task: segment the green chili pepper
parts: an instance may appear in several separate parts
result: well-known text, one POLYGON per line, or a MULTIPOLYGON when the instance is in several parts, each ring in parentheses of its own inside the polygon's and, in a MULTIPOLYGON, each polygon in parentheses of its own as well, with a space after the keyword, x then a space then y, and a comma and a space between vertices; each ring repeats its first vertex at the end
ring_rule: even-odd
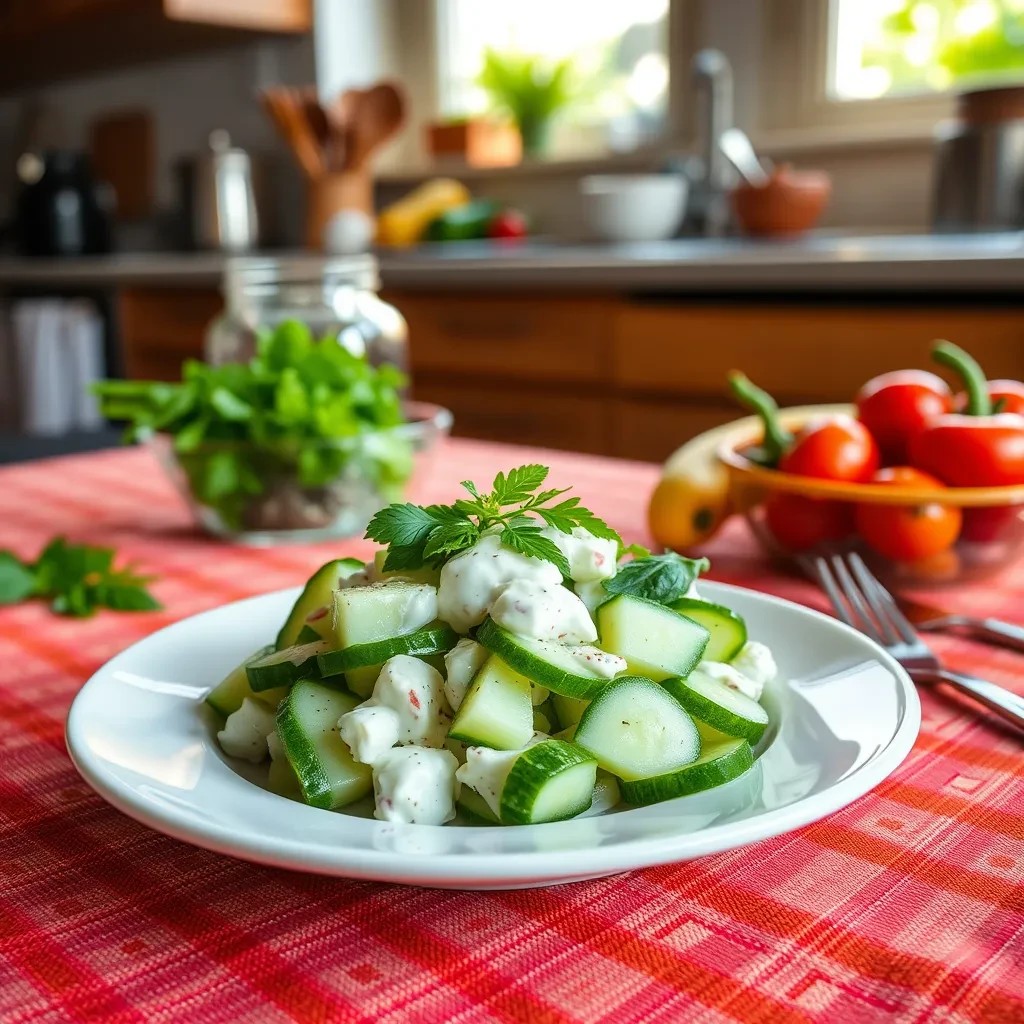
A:
POLYGON ((764 436, 761 444, 748 449, 744 453, 749 460, 761 465, 772 468, 776 467, 784 454, 793 445, 794 435, 781 424, 777 403, 767 392, 753 384, 744 374, 738 371, 731 371, 728 375, 729 386, 734 396, 740 404, 757 414, 762 420, 764 427, 764 436))

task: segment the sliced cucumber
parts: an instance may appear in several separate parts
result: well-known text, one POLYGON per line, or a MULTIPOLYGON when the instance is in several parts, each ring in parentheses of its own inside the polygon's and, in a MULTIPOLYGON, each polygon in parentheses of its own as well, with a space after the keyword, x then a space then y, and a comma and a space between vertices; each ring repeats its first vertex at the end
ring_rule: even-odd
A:
POLYGON ((275 688, 287 686, 302 678, 319 678, 321 674, 318 667, 317 657, 329 649, 325 641, 319 640, 308 644, 298 645, 273 651, 247 663, 245 669, 249 684, 254 692, 258 693, 275 688))
POLYGON ((769 720, 768 714, 762 706, 748 696, 697 670, 686 680, 675 678, 666 680, 661 684, 687 711, 695 719, 728 736, 746 739, 751 745, 756 744, 764 732, 769 720))
POLYGON ((364 587, 339 590, 334 592, 334 620, 335 646, 340 649, 376 642, 411 633, 427 625, 437 618, 437 597, 435 588, 428 585, 393 581, 364 587))
POLYGON ((585 711, 576 729, 574 740, 596 757, 601 767, 624 780, 642 779, 675 771, 696 760, 700 752, 700 738, 692 719, 678 702, 660 685, 643 677, 624 677, 614 681, 604 693, 592 701, 585 711))
POLYGON ((286 756, 276 731, 268 737, 268 744, 272 758, 268 773, 268 788, 277 795, 302 801, 302 790, 297 777, 286 756))
POLYGON ((621 799, 620 785, 616 777, 603 770, 599 769, 597 773, 590 813, 603 813, 610 810, 620 803, 621 799))
POLYGON ((513 750, 525 745, 533 734, 533 708, 530 697, 530 681, 511 668, 498 656, 491 655, 472 681, 449 731, 450 737, 475 746, 483 746, 500 750, 513 750))
POLYGON ((553 716, 549 717, 547 711, 550 710, 546 705, 534 707, 533 712, 533 731, 537 733, 550 734, 553 730, 554 724, 552 720, 553 716))
POLYGON ((459 809, 470 821, 476 824, 482 824, 497 825, 501 823, 484 798, 472 788, 463 784, 460 788, 460 794, 456 802, 459 809))
POLYGON ((710 633, 710 640, 702 656, 703 660, 727 662, 736 656, 747 642, 747 630, 745 620, 732 610, 724 606, 698 599, 683 597, 671 603, 671 608, 708 629, 710 633))
POLYGON ((374 555, 374 569, 376 577, 383 580, 396 579, 417 583, 427 584, 437 587, 440 579, 440 568, 433 568, 425 566, 418 569, 385 571, 383 567, 387 554, 387 549, 380 549, 374 555))
POLYGON ((372 773, 370 767, 356 762, 338 733, 338 719, 355 708, 359 701, 349 694, 333 689, 319 682, 303 680, 295 684, 277 712, 277 732, 286 757, 299 781, 305 803, 330 810, 342 807, 366 795, 372 788, 372 773))
POLYGON ((551 700, 560 728, 565 729, 577 725, 590 701, 565 696, 554 692, 551 696, 551 700))
POLYGON ((332 609, 333 599, 331 604, 318 607, 306 618, 297 643, 304 642, 300 639, 304 634, 310 636, 310 640, 315 639, 322 639, 334 644, 334 633, 332 609))
POLYGON ((531 824, 563 820, 581 813, 591 806, 596 780, 597 762, 591 754, 576 744, 550 739, 530 746, 516 759, 505 781, 500 800, 500 818, 507 824, 531 824))
POLYGON ((318 641, 324 638, 309 624, 304 624, 297 637, 296 644, 301 645, 318 641))
POLYGON ((349 670, 345 675, 345 684, 352 693, 364 699, 368 699, 372 694, 377 679, 380 673, 383 663, 349 670))
POLYGON ((597 615, 602 648, 626 659, 631 672, 657 681, 673 676, 686 677, 702 659, 710 638, 708 629, 664 605, 621 593, 599 607, 597 615))
POLYGON ((587 658, 599 658, 605 653, 586 645, 567 645, 524 637, 507 631, 488 618, 477 629, 476 640, 499 656, 516 671, 556 693, 579 698, 592 698, 609 686, 610 678, 588 669, 587 658))
MULTIPOLYGON (((265 656, 273 651, 273 647, 268 645, 255 652, 251 657, 231 671, 228 675, 207 694, 205 701, 224 718, 240 709, 245 698, 255 696, 255 692, 250 685, 246 671, 248 664, 265 656)), ((285 696, 286 691, 282 688, 280 692, 269 690, 261 692, 260 699, 267 703, 276 703, 285 696)))
POLYGON ((332 594, 341 580, 345 579, 364 568, 364 564, 357 559, 345 558, 330 561, 321 566, 309 579, 290 612, 276 639, 275 648, 279 650, 292 646, 299 642, 299 634, 311 613, 322 607, 330 607, 332 600, 332 594))
POLYGON ((341 650, 326 651, 318 657, 319 673, 324 677, 334 676, 368 666, 379 665, 397 655, 421 656, 443 654, 452 649, 460 638, 449 626, 440 621, 414 632, 377 641, 353 645, 341 650))
POLYGON ((692 764, 674 772, 640 780, 624 781, 621 788, 623 801, 635 805, 645 805, 700 792, 729 782, 745 773, 754 763, 751 748, 745 739, 731 739, 721 745, 710 747, 692 764))

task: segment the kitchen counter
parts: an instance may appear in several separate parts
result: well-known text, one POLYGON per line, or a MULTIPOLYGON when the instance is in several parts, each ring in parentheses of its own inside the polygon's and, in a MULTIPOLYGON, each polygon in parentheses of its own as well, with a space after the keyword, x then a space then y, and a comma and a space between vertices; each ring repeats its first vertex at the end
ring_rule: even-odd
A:
MULTIPOLYGON (((957 236, 854 236, 822 233, 791 241, 755 241, 743 239, 687 239, 623 245, 564 245, 538 240, 527 244, 459 243, 380 254, 383 287, 406 290, 525 289, 632 292, 861 292, 928 291, 1020 294, 1024 286, 1024 232, 957 236)), ((150 253, 61 260, 23 260, 0 257, 0 287, 102 288, 131 285, 216 286, 228 258, 218 253, 150 253)))

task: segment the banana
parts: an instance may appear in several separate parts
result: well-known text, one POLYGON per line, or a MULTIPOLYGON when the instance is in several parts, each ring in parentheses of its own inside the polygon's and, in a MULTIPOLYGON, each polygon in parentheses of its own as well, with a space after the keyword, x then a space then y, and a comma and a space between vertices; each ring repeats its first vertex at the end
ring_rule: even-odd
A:
MULTIPOLYGON (((674 452, 664 464, 661 479, 651 497, 648 512, 649 527, 656 543, 670 549, 687 550, 713 537, 732 512, 727 471, 717 457, 718 450, 725 444, 735 446, 761 436, 760 419, 754 415, 749 415, 697 435, 674 452)), ((780 410, 780 419, 785 427, 798 427, 813 417, 852 413, 854 407, 844 404, 824 404, 791 407, 780 410)))

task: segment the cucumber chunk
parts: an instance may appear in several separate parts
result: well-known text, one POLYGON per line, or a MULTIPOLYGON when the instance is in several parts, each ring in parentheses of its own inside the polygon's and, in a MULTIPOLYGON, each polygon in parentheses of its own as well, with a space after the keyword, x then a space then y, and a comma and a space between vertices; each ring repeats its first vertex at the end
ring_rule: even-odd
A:
POLYGON ((345 673, 345 684, 350 691, 363 699, 368 699, 372 694, 377 679, 380 673, 383 663, 379 663, 364 667, 353 669, 345 673))
POLYGON ((326 651, 318 656, 319 673, 324 677, 330 677, 368 666, 379 665, 397 655, 424 656, 444 653, 452 649, 459 640, 458 635, 445 623, 437 622, 415 632, 382 640, 353 645, 341 650, 326 651))
POLYGON ((411 633, 429 624, 437 618, 437 595, 434 586, 393 581, 364 587, 339 590, 334 593, 334 621, 335 646, 340 649, 386 640, 411 633))
POLYGON ((299 635, 309 616, 322 607, 330 607, 333 592, 338 586, 340 581, 364 569, 364 564, 357 559, 345 558, 329 561, 319 568, 309 579, 290 612, 276 639, 275 648, 279 650, 292 646, 299 642, 299 635))
MULTIPOLYGON (((273 647, 268 645, 255 652, 251 657, 231 671, 228 675, 207 694, 204 701, 225 718, 239 709, 246 697, 255 697, 255 692, 250 685, 246 670, 249 663, 265 656, 273 651, 273 647)), ((275 704, 285 696, 286 690, 266 690, 260 693, 260 699, 266 703, 275 704)))
POLYGON ((674 676, 686 677, 702 659, 710 638, 710 630, 664 605, 621 593, 599 607, 597 615, 602 648, 622 657, 627 661, 631 673, 657 681, 674 676))
POLYGON ((296 645, 301 645, 314 642, 323 639, 319 633, 306 622, 300 631, 296 640, 296 645))
POLYGON ((476 746, 483 746, 501 750, 513 750, 524 746, 533 734, 533 707, 530 695, 530 681, 510 667, 499 656, 491 655, 473 679, 448 733, 449 737, 476 746))
POLYGON ((372 788, 372 773, 370 767, 356 762, 338 733, 338 718, 357 707, 358 700, 349 694, 333 689, 319 682, 304 680, 295 684, 277 711, 277 732, 286 757, 298 779, 306 803, 320 808, 333 809, 343 807, 366 795, 372 788))
POLYGON ((747 630, 745 620, 735 612, 727 607, 699 599, 683 597, 673 602, 669 607, 708 629, 710 633, 710 640, 702 656, 703 661, 730 662, 740 651, 747 642, 747 630))
POLYGON ((500 819, 493 812, 485 799, 473 789, 463 784, 460 788, 460 794, 456 802, 458 808, 469 821, 475 824, 482 824, 497 825, 501 824, 500 819))
POLYGON ((326 642, 319 640, 312 643, 294 646, 268 653, 247 663, 245 669, 249 684, 254 692, 261 693, 263 691, 290 685, 300 678, 318 678, 320 674, 316 658, 328 649, 326 642))
POLYGON ((586 811, 591 806, 596 782, 597 762, 591 754, 576 744, 552 739, 529 746, 514 762, 505 781, 500 800, 500 818, 507 824, 531 824, 564 820, 586 811))
POLYGON ((643 677, 624 677, 614 681, 604 693, 593 700, 584 712, 574 734, 574 741, 592 753, 602 768, 624 780, 636 780, 672 772, 696 760, 700 752, 700 738, 694 722, 680 704, 659 684, 643 677))
POLYGON ((621 788, 623 801, 639 806, 697 793, 721 785, 739 777, 753 765, 754 761, 750 745, 744 739, 731 739, 720 745, 711 747, 704 751, 698 760, 680 770, 641 780, 623 781, 621 788))
POLYGON ((609 686, 610 678, 589 668, 587 661, 606 657, 606 653, 587 645, 567 645, 524 637, 507 631, 488 618, 477 629, 476 640, 503 659, 507 664, 526 677, 556 693, 571 697, 591 699, 609 686))
POLYGON ((387 550, 382 548, 375 553, 374 560, 374 570, 376 577, 382 580, 402 580, 414 583, 428 584, 437 587, 440 580, 440 568, 434 568, 426 566, 416 569, 409 569, 385 571, 383 567, 387 554, 387 550))
POLYGON ((577 725, 590 701, 565 696, 554 692, 551 696, 551 700, 560 729, 566 729, 577 725))
POLYGON ((661 684, 686 710, 693 718, 730 737, 743 738, 753 745, 761 738, 768 724, 769 718, 764 708, 750 697, 728 686, 721 681, 698 671, 685 680, 676 678, 666 680, 661 684))

